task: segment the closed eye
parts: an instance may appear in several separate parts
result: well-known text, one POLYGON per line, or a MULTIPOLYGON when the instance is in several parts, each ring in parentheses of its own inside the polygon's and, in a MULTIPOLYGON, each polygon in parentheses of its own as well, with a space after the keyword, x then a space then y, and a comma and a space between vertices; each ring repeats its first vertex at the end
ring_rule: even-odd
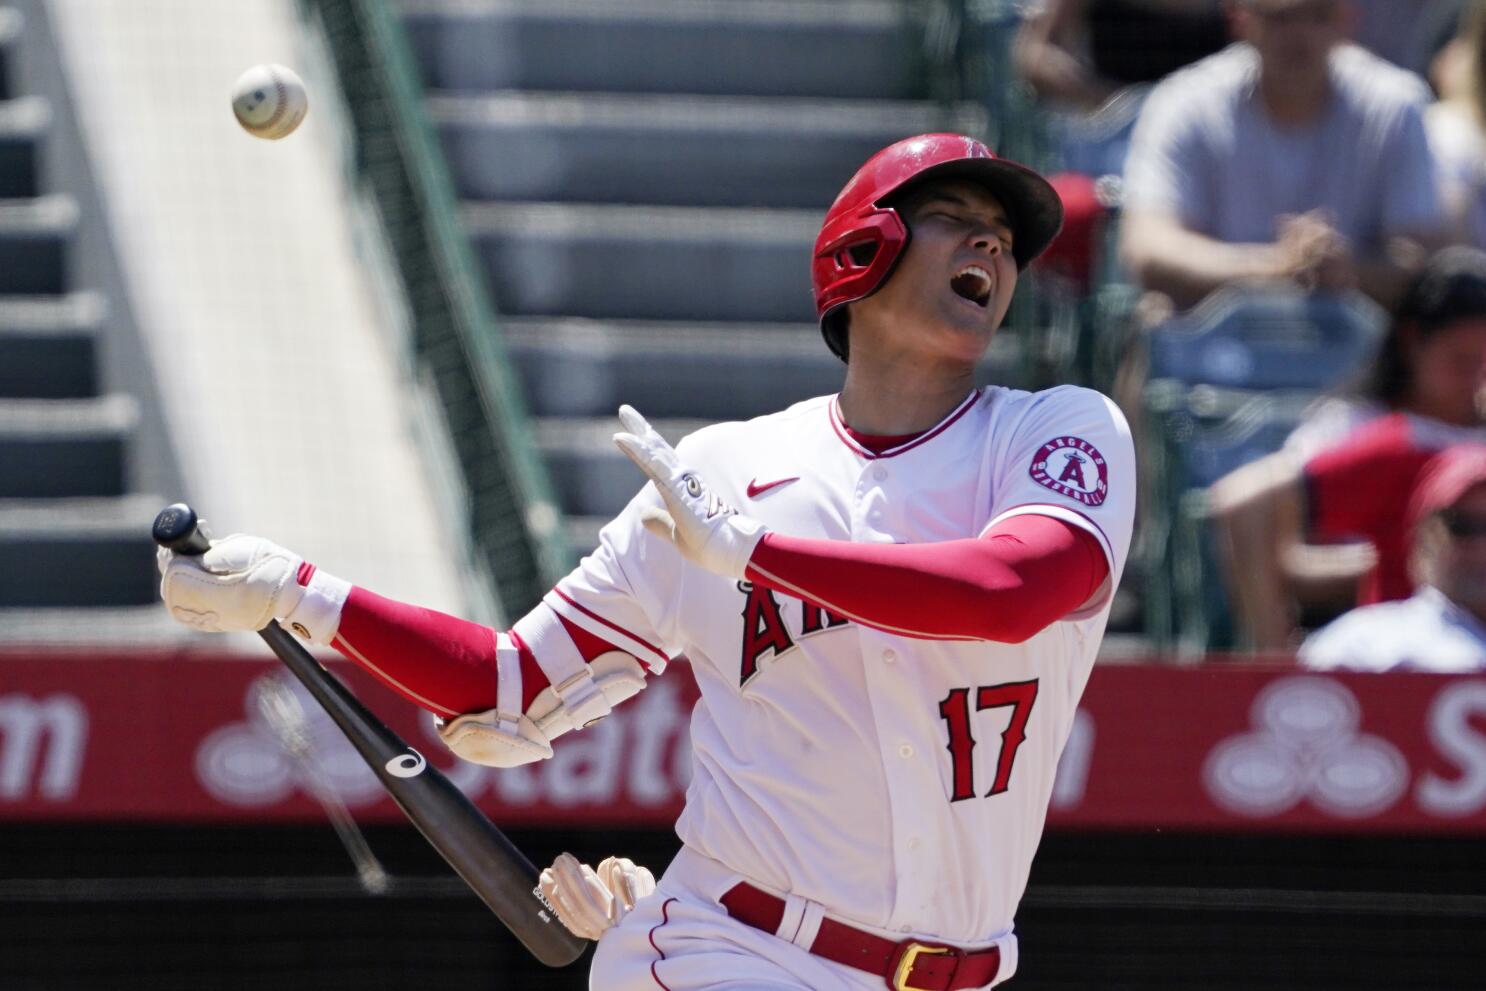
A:
MULTIPOLYGON (((926 215, 930 217, 939 218, 959 226, 969 226, 979 222, 976 218, 968 217, 943 210, 932 210, 926 215)), ((995 235, 1000 242, 1003 249, 1009 253, 1013 247, 1012 234, 1002 221, 993 221, 988 225, 995 229, 995 235)))

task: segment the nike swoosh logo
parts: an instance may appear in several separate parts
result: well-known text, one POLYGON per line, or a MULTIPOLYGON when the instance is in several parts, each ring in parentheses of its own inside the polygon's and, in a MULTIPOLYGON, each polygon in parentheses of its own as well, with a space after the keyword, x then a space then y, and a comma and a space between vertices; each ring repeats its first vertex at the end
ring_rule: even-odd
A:
POLYGON ((799 477, 792 477, 761 484, 759 484, 755 478, 747 487, 747 494, 748 498, 753 499, 774 488, 799 480, 799 477))

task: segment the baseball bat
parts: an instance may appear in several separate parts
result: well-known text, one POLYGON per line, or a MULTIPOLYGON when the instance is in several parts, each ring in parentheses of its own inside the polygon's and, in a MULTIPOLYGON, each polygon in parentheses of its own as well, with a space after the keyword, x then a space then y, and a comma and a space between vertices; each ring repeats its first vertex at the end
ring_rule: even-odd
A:
MULTIPOLYGON (((399 806, 427 840, 511 932, 542 964, 558 968, 574 962, 587 947, 587 941, 570 933, 555 917, 538 894, 538 870, 511 842, 453 783, 376 717, 287 631, 273 621, 258 633, 337 724, 399 806)), ((176 503, 158 513, 151 532, 157 543, 179 554, 200 555, 210 548, 191 507, 176 503)))

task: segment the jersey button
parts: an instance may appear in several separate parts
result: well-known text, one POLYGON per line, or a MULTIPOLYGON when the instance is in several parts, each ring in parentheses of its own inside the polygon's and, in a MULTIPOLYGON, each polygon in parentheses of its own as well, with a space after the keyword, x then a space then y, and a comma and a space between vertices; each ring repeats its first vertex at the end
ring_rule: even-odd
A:
POLYGON ((874 470, 873 475, 874 479, 878 481, 883 481, 888 477, 888 473, 886 469, 879 467, 874 470))
POLYGON ((909 850, 917 850, 920 845, 920 841, 918 837, 909 838, 906 844, 909 850))
POLYGON ((899 751, 900 758, 909 759, 913 757, 914 753, 913 747, 907 743, 900 744, 899 751))
POLYGON ((882 657, 883 661, 890 664, 895 662, 897 656, 895 651, 891 649, 883 650, 882 657))

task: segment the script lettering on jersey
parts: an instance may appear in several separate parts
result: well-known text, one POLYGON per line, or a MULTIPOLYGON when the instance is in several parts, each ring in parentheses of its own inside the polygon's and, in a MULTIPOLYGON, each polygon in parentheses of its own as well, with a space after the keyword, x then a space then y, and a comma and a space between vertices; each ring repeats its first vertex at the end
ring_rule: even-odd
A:
POLYGON ((745 595, 740 662, 740 688, 758 674, 760 660, 771 652, 775 659, 794 648, 798 639, 827 630, 849 625, 849 620, 834 615, 817 605, 799 600, 801 617, 798 630, 792 635, 785 620, 781 605, 771 590, 746 582, 738 582, 739 591, 745 595))

